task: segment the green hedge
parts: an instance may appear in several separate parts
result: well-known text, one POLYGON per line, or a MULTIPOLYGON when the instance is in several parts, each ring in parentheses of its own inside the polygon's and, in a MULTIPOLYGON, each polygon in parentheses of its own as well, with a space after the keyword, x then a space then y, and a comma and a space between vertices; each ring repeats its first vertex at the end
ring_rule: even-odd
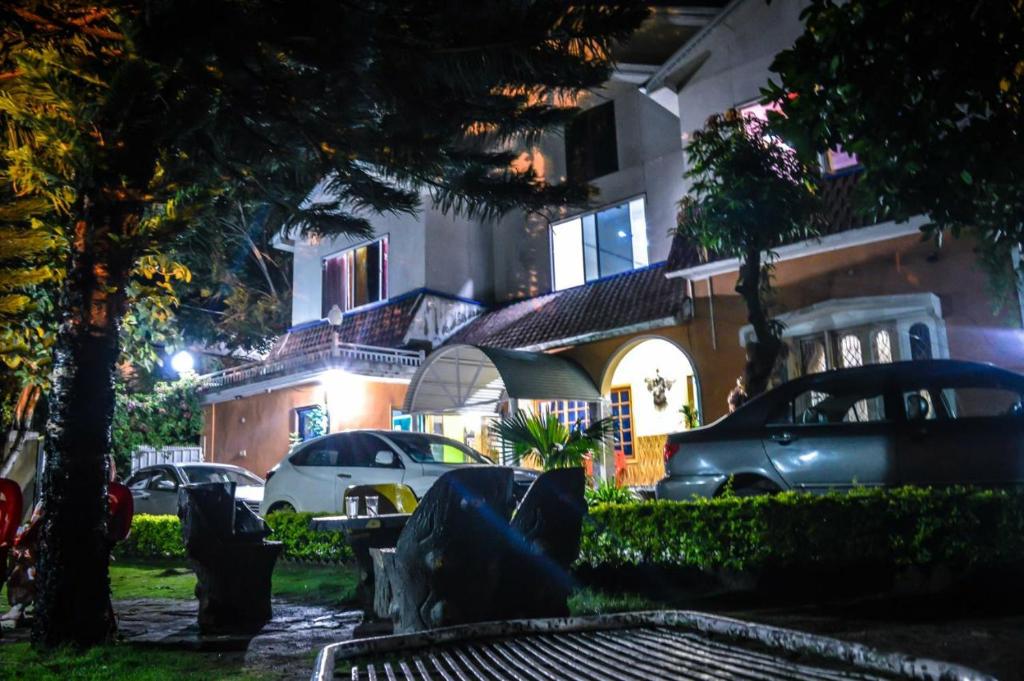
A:
MULTIPOLYGON (((352 558, 352 553, 341 532, 314 532, 309 529, 309 521, 316 515, 330 515, 325 514, 274 512, 265 519, 273 531, 270 539, 285 543, 283 557, 293 560, 315 562, 340 562, 352 558)), ((119 544, 114 551, 116 555, 135 558, 176 558, 184 556, 180 525, 177 516, 165 515, 161 516, 140 514, 133 518, 131 532, 127 539, 119 544)))
POLYGON ((832 493, 821 496, 793 493, 756 497, 731 497, 683 502, 660 501, 630 504, 603 504, 592 508, 583 532, 580 565, 589 567, 650 565, 654 566, 754 571, 766 568, 809 567, 841 567, 845 565, 926 566, 942 564, 960 567, 1003 564, 1024 559, 1024 496, 1021 492, 957 488, 933 489, 910 487, 888 490, 858 488, 847 494, 832 493))

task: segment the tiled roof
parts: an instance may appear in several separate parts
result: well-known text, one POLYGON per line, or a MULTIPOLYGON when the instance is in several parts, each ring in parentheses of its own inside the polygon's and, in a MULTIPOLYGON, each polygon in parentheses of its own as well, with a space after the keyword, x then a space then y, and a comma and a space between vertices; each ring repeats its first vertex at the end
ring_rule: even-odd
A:
POLYGON ((337 334, 338 342, 390 348, 401 347, 414 315, 420 295, 416 294, 400 297, 368 309, 345 314, 341 324, 334 328, 325 319, 296 327, 279 337, 268 357, 268 361, 278 360, 324 346, 332 341, 332 334, 337 334))
POLYGON ((666 279, 664 262, 646 268, 625 273, 584 285, 513 303, 478 317, 450 338, 447 343, 465 343, 489 347, 524 348, 546 345, 591 334, 612 333, 619 329, 674 316, 680 311, 685 295, 684 281, 677 279, 666 279))

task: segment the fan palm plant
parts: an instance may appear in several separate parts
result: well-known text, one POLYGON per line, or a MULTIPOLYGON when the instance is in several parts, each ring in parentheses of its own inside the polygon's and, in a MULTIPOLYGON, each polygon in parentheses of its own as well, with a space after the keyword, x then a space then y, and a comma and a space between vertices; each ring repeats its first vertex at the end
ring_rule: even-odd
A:
POLYGON ((564 424, 554 415, 540 416, 521 410, 512 416, 496 419, 494 429, 501 439, 512 445, 517 457, 537 464, 544 470, 582 466, 586 455, 596 450, 604 443, 613 443, 615 424, 612 418, 600 419, 584 427, 581 421, 570 427, 564 424))

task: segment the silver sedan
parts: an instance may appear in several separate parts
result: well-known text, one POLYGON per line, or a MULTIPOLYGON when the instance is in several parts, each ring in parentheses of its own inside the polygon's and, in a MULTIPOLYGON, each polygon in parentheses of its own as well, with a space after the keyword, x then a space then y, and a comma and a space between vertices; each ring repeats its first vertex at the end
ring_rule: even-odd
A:
POLYGON ((777 387, 709 426, 669 435, 665 447, 666 476, 656 487, 657 498, 681 500, 696 496, 709 497, 721 494, 729 484, 738 496, 789 490, 816 492, 848 489, 855 486, 944 485, 1016 486, 1024 484, 1024 377, 989 365, 949 360, 931 360, 867 366, 804 376, 777 387))

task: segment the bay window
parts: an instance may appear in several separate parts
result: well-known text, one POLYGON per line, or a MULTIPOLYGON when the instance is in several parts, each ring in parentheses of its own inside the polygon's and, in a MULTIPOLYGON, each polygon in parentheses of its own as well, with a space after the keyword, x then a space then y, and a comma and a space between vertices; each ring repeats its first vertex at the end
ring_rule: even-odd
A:
POLYGON ((388 257, 388 241, 386 237, 376 241, 347 250, 324 259, 322 263, 322 316, 326 317, 331 308, 336 304, 343 312, 387 299, 388 293, 387 279, 388 257))
POLYGON ((580 285, 601 278, 628 271, 648 264, 646 226, 643 197, 552 225, 551 234, 553 289, 560 290, 580 285))

